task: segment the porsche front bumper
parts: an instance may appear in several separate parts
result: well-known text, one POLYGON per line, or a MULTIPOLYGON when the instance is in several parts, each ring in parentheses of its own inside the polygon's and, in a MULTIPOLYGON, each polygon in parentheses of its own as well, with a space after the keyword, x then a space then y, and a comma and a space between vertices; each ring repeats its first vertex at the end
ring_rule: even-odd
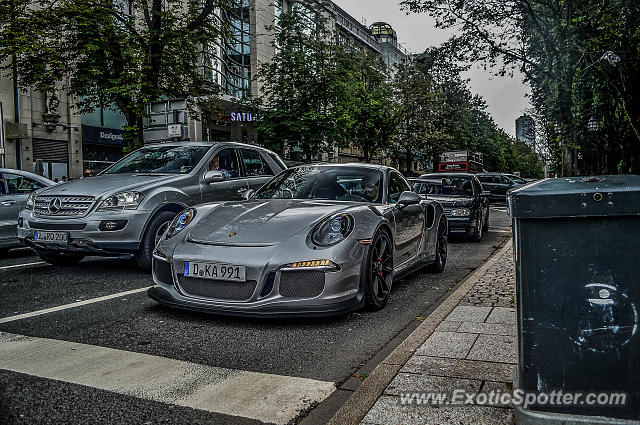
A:
POLYGON ((156 285, 148 291, 148 295, 160 304, 190 310, 228 315, 251 316, 320 316, 337 315, 360 309, 364 304, 363 292, 360 287, 360 278, 366 246, 356 243, 318 250, 310 249, 306 246, 284 248, 278 245, 258 247, 214 246, 186 243, 180 245, 179 254, 175 256, 155 255, 153 262, 153 278, 156 285), (246 282, 232 282, 189 277, 183 275, 185 261, 212 262, 244 266, 246 270, 246 282), (337 268, 309 268, 291 269, 286 266, 294 262, 319 260, 328 259, 337 264, 337 268), (293 255, 286 252, 299 253, 293 255))

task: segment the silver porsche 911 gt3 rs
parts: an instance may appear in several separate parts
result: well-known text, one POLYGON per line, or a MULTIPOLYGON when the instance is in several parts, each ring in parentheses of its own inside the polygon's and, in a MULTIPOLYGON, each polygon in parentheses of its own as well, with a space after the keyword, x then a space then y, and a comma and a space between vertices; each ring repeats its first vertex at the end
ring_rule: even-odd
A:
POLYGON ((187 309, 248 316, 306 316, 340 314, 362 308, 379 309, 387 304, 394 279, 426 265, 438 273, 444 269, 447 256, 447 221, 440 203, 420 199, 401 174, 389 167, 359 164, 321 164, 298 167, 283 171, 245 201, 203 204, 186 210, 176 217, 157 246, 153 256, 153 277, 155 284, 148 292, 149 296, 161 304, 187 309))

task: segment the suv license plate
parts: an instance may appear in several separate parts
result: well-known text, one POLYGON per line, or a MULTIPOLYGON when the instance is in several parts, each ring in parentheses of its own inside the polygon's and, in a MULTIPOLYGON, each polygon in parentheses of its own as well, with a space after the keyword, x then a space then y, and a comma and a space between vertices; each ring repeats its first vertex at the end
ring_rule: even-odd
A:
POLYGON ((60 243, 64 244, 68 243, 68 232, 60 232, 38 231, 34 231, 34 237, 35 241, 43 243, 60 243))

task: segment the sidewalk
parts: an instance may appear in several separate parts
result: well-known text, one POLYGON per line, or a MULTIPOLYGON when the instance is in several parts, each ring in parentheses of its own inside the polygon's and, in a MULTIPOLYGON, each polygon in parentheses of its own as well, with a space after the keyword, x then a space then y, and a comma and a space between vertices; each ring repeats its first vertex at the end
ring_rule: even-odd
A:
POLYGON ((508 243, 498 255, 494 263, 477 281, 473 287, 400 370, 361 423, 366 425, 413 424, 513 424, 511 408, 470 405, 449 406, 430 402, 423 404, 401 402, 400 395, 432 392, 452 394, 458 388, 468 393, 497 391, 508 392, 512 390, 512 370, 517 361, 516 317, 514 308, 515 282, 511 243, 508 243))
MULTIPOLYGON (((372 425, 440 425, 513 424, 513 408, 499 407, 478 398, 471 404, 448 405, 455 390, 466 394, 512 392, 512 370, 517 361, 517 341, 515 303, 515 282, 511 240, 484 265, 471 276, 405 341, 406 347, 401 346, 378 366, 330 423, 372 425), (445 393, 447 400, 424 399, 445 393)), ((461 393, 459 401, 466 400, 461 393)))

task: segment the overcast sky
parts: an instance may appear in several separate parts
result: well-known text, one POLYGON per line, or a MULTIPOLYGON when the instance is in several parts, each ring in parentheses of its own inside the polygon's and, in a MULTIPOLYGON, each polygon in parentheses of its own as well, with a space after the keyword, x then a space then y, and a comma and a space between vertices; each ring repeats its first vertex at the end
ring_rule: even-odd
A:
MULTIPOLYGON (((424 51, 426 47, 438 45, 449 38, 450 33, 435 28, 433 20, 427 14, 414 14, 408 15, 399 8, 399 0, 332 0, 360 21, 368 25, 378 21, 383 21, 392 25, 398 34, 398 41, 412 53, 418 53, 424 51)), ((467 75, 471 80, 471 90, 484 98, 488 105, 488 110, 498 125, 511 135, 515 135, 515 119, 523 114, 529 104, 524 94, 529 92, 528 88, 523 84, 521 75, 516 75, 512 78, 492 76, 490 71, 484 71, 478 66, 474 65, 467 75)))

